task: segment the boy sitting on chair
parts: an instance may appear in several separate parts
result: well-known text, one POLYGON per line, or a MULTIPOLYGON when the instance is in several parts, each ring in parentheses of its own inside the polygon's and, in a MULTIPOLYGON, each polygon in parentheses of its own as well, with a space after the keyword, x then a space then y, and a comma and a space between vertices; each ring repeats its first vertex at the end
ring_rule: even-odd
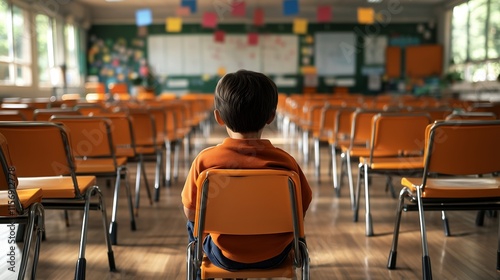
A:
MULTIPOLYGON (((188 219, 187 227, 190 242, 194 240, 193 231, 195 215, 197 190, 196 182, 199 175, 204 170, 213 168, 222 169, 281 169, 294 171, 300 176, 302 202, 304 215, 312 199, 312 192, 304 174, 298 164, 293 157, 283 150, 273 146, 269 140, 261 138, 264 127, 275 119, 278 97, 277 87, 274 82, 262 73, 241 70, 234 73, 228 73, 219 81, 215 90, 214 111, 215 119, 220 126, 225 126, 229 136, 219 145, 205 149, 194 159, 181 195, 185 214, 188 219)), ((254 268, 270 268, 278 265, 286 259, 292 246, 291 242, 294 237, 290 234, 278 234, 267 236, 245 237, 245 241, 241 243, 241 236, 212 234, 207 236, 203 242, 203 248, 206 255, 213 264, 229 271, 254 268)))

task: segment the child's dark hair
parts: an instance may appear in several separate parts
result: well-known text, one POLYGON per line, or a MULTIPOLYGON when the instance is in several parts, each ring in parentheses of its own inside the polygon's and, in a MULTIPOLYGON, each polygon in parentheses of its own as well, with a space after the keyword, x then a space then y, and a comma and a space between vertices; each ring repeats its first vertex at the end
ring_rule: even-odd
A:
POLYGON ((234 73, 228 73, 219 81, 215 90, 215 108, 220 112, 220 116, 228 128, 235 132, 241 133, 256 132, 263 128, 267 122, 275 113, 278 100, 278 95, 277 88, 274 82, 264 74, 246 70, 240 70, 234 73))

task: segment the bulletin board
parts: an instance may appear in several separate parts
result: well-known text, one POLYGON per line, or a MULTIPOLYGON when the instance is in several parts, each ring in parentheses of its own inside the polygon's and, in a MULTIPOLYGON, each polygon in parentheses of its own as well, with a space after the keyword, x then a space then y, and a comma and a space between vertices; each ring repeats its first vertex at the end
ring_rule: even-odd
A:
POLYGON ((422 45, 418 46, 410 46, 406 47, 405 51, 406 73, 407 76, 413 78, 422 78, 432 76, 440 76, 442 72, 442 63, 443 51, 441 45, 422 45))
POLYGON ((386 59, 385 72, 387 77, 390 78, 399 78, 401 75, 401 71, 402 53, 401 48, 397 46, 391 46, 386 48, 386 59))
POLYGON ((257 71, 269 74, 296 74, 298 70, 298 37, 294 35, 268 34, 260 36, 258 45, 249 45, 247 35, 235 34, 226 35, 223 42, 216 42, 212 34, 200 34, 196 35, 148 35, 148 43, 149 63, 158 75, 217 75, 222 68, 226 72, 232 72, 242 69, 257 71))
POLYGON ((319 76, 354 76, 356 73, 356 35, 351 32, 317 32, 315 35, 315 64, 317 68, 317 72, 319 76))

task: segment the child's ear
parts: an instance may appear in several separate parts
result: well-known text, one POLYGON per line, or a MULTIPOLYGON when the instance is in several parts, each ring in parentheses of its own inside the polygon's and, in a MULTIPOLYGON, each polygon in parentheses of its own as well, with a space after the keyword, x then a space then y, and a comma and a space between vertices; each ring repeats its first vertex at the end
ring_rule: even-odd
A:
POLYGON ((272 115, 271 115, 266 123, 266 124, 270 124, 275 119, 276 113, 277 112, 273 112, 272 115))
POLYGON ((220 113, 216 108, 214 111, 214 116, 217 123, 222 126, 226 124, 225 123, 222 119, 220 115, 220 113))

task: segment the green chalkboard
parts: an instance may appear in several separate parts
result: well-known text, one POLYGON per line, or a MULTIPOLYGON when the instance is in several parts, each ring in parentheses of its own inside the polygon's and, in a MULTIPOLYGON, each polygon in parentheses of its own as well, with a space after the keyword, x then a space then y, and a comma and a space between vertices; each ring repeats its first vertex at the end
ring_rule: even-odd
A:
MULTIPOLYGON (((187 91, 198 92, 213 92, 219 77, 202 75, 174 75, 165 77, 157 76, 154 81, 145 79, 141 76, 148 57, 147 35, 166 35, 165 25, 155 24, 147 27, 146 34, 142 34, 136 25, 93 25, 88 32, 89 44, 87 54, 87 75, 97 75, 100 81, 107 83, 115 82, 140 83, 145 83, 155 88, 156 93, 172 90, 168 86, 169 79, 188 79, 187 91)), ((423 34, 417 32, 419 23, 390 24, 383 26, 377 23, 373 25, 345 24, 332 23, 328 24, 309 23, 307 35, 298 35, 299 52, 298 69, 303 66, 314 65, 314 55, 309 52, 314 46, 314 40, 311 40, 317 32, 353 32, 356 37, 354 49, 356 58, 354 76, 340 76, 334 78, 354 78, 355 84, 349 88, 350 92, 369 94, 375 94, 378 92, 370 92, 367 88, 368 75, 363 74, 364 62, 364 38, 369 35, 387 36, 389 44, 402 46, 420 44, 431 44, 436 42, 435 28, 429 38, 423 38, 423 34)), ((219 24, 217 30, 222 30, 229 34, 245 34, 249 32, 256 32, 260 34, 292 34, 292 23, 281 23, 279 24, 267 24, 261 27, 257 27, 246 24, 219 24)), ((300 93, 303 89, 303 76, 299 73, 289 75, 280 75, 280 78, 296 79, 296 85, 289 87, 283 86, 279 87, 280 92, 291 93, 300 93)), ((212 34, 215 30, 204 28, 199 24, 184 24, 181 34, 212 34)), ((332 93, 334 86, 328 83, 328 78, 318 78, 317 92, 332 93)))

